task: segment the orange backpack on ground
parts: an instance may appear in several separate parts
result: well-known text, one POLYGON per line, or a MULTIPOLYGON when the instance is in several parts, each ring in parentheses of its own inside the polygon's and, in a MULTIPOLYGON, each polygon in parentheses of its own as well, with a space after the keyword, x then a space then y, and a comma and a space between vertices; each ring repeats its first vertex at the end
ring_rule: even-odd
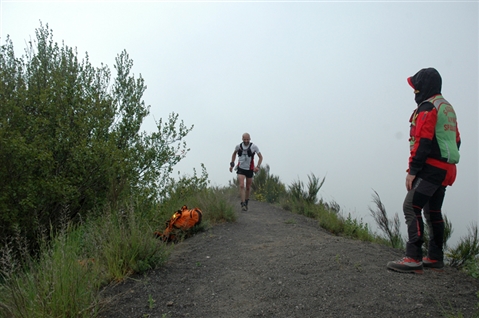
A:
POLYGON ((172 217, 166 222, 166 229, 162 232, 155 232, 155 235, 165 242, 178 241, 181 237, 185 237, 190 234, 192 230, 195 226, 200 224, 202 219, 202 211, 198 208, 196 208, 189 210, 185 204, 181 209, 174 213, 172 217))

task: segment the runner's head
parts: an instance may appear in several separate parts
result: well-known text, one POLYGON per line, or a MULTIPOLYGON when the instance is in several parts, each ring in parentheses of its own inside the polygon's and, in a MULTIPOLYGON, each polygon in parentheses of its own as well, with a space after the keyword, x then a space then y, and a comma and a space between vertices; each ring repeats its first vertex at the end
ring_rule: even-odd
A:
POLYGON ((249 133, 244 133, 242 136, 243 143, 247 146, 248 145, 249 145, 251 139, 249 133))

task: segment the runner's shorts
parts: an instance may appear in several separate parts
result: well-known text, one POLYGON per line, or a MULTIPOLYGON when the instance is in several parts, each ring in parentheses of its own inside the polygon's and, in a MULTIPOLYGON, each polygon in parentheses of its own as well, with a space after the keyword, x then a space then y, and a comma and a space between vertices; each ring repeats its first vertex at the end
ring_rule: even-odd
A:
POLYGON ((245 175, 247 179, 248 178, 252 178, 253 176, 254 171, 252 170, 246 170, 239 168, 238 167, 237 174, 245 175))

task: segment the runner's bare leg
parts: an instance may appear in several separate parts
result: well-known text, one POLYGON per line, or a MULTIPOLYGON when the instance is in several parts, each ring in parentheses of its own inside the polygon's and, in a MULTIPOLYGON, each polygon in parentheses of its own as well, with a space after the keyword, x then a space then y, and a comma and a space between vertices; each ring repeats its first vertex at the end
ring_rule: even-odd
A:
MULTIPOLYGON (((238 178, 239 188, 240 192, 241 202, 245 202, 245 175, 238 174, 238 178)), ((249 196, 249 193, 248 194, 249 196)))

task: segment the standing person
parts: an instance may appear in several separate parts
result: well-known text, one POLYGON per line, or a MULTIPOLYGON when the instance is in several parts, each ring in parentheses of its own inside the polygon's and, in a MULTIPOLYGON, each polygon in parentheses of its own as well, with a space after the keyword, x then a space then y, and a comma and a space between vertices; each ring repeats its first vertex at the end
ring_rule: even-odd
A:
POLYGON ((251 185, 252 183, 253 173, 259 171, 263 158, 257 145, 252 144, 249 133, 243 133, 242 138, 243 142, 235 147, 231 160, 229 170, 232 171, 235 166, 236 155, 238 155, 237 173, 241 199, 241 206, 243 211, 247 211, 251 185), (256 153, 259 159, 257 165, 254 164, 254 157, 256 153))
POLYGON ((417 106, 410 119, 410 152, 408 173, 406 177, 406 185, 407 193, 403 205, 403 209, 406 221, 408 234, 405 257, 400 260, 387 263, 389 269, 401 272, 410 272, 423 273, 423 267, 440 269, 444 267, 443 252, 444 222, 441 209, 445 195, 446 188, 454 183, 456 176, 456 165, 459 161, 460 134, 457 125, 456 114, 450 103, 445 100, 441 94, 442 78, 435 68, 424 68, 406 80, 414 90, 417 106), (429 229, 429 244, 427 248, 427 255, 423 257, 422 251, 424 223, 421 213, 422 209, 429 229))

